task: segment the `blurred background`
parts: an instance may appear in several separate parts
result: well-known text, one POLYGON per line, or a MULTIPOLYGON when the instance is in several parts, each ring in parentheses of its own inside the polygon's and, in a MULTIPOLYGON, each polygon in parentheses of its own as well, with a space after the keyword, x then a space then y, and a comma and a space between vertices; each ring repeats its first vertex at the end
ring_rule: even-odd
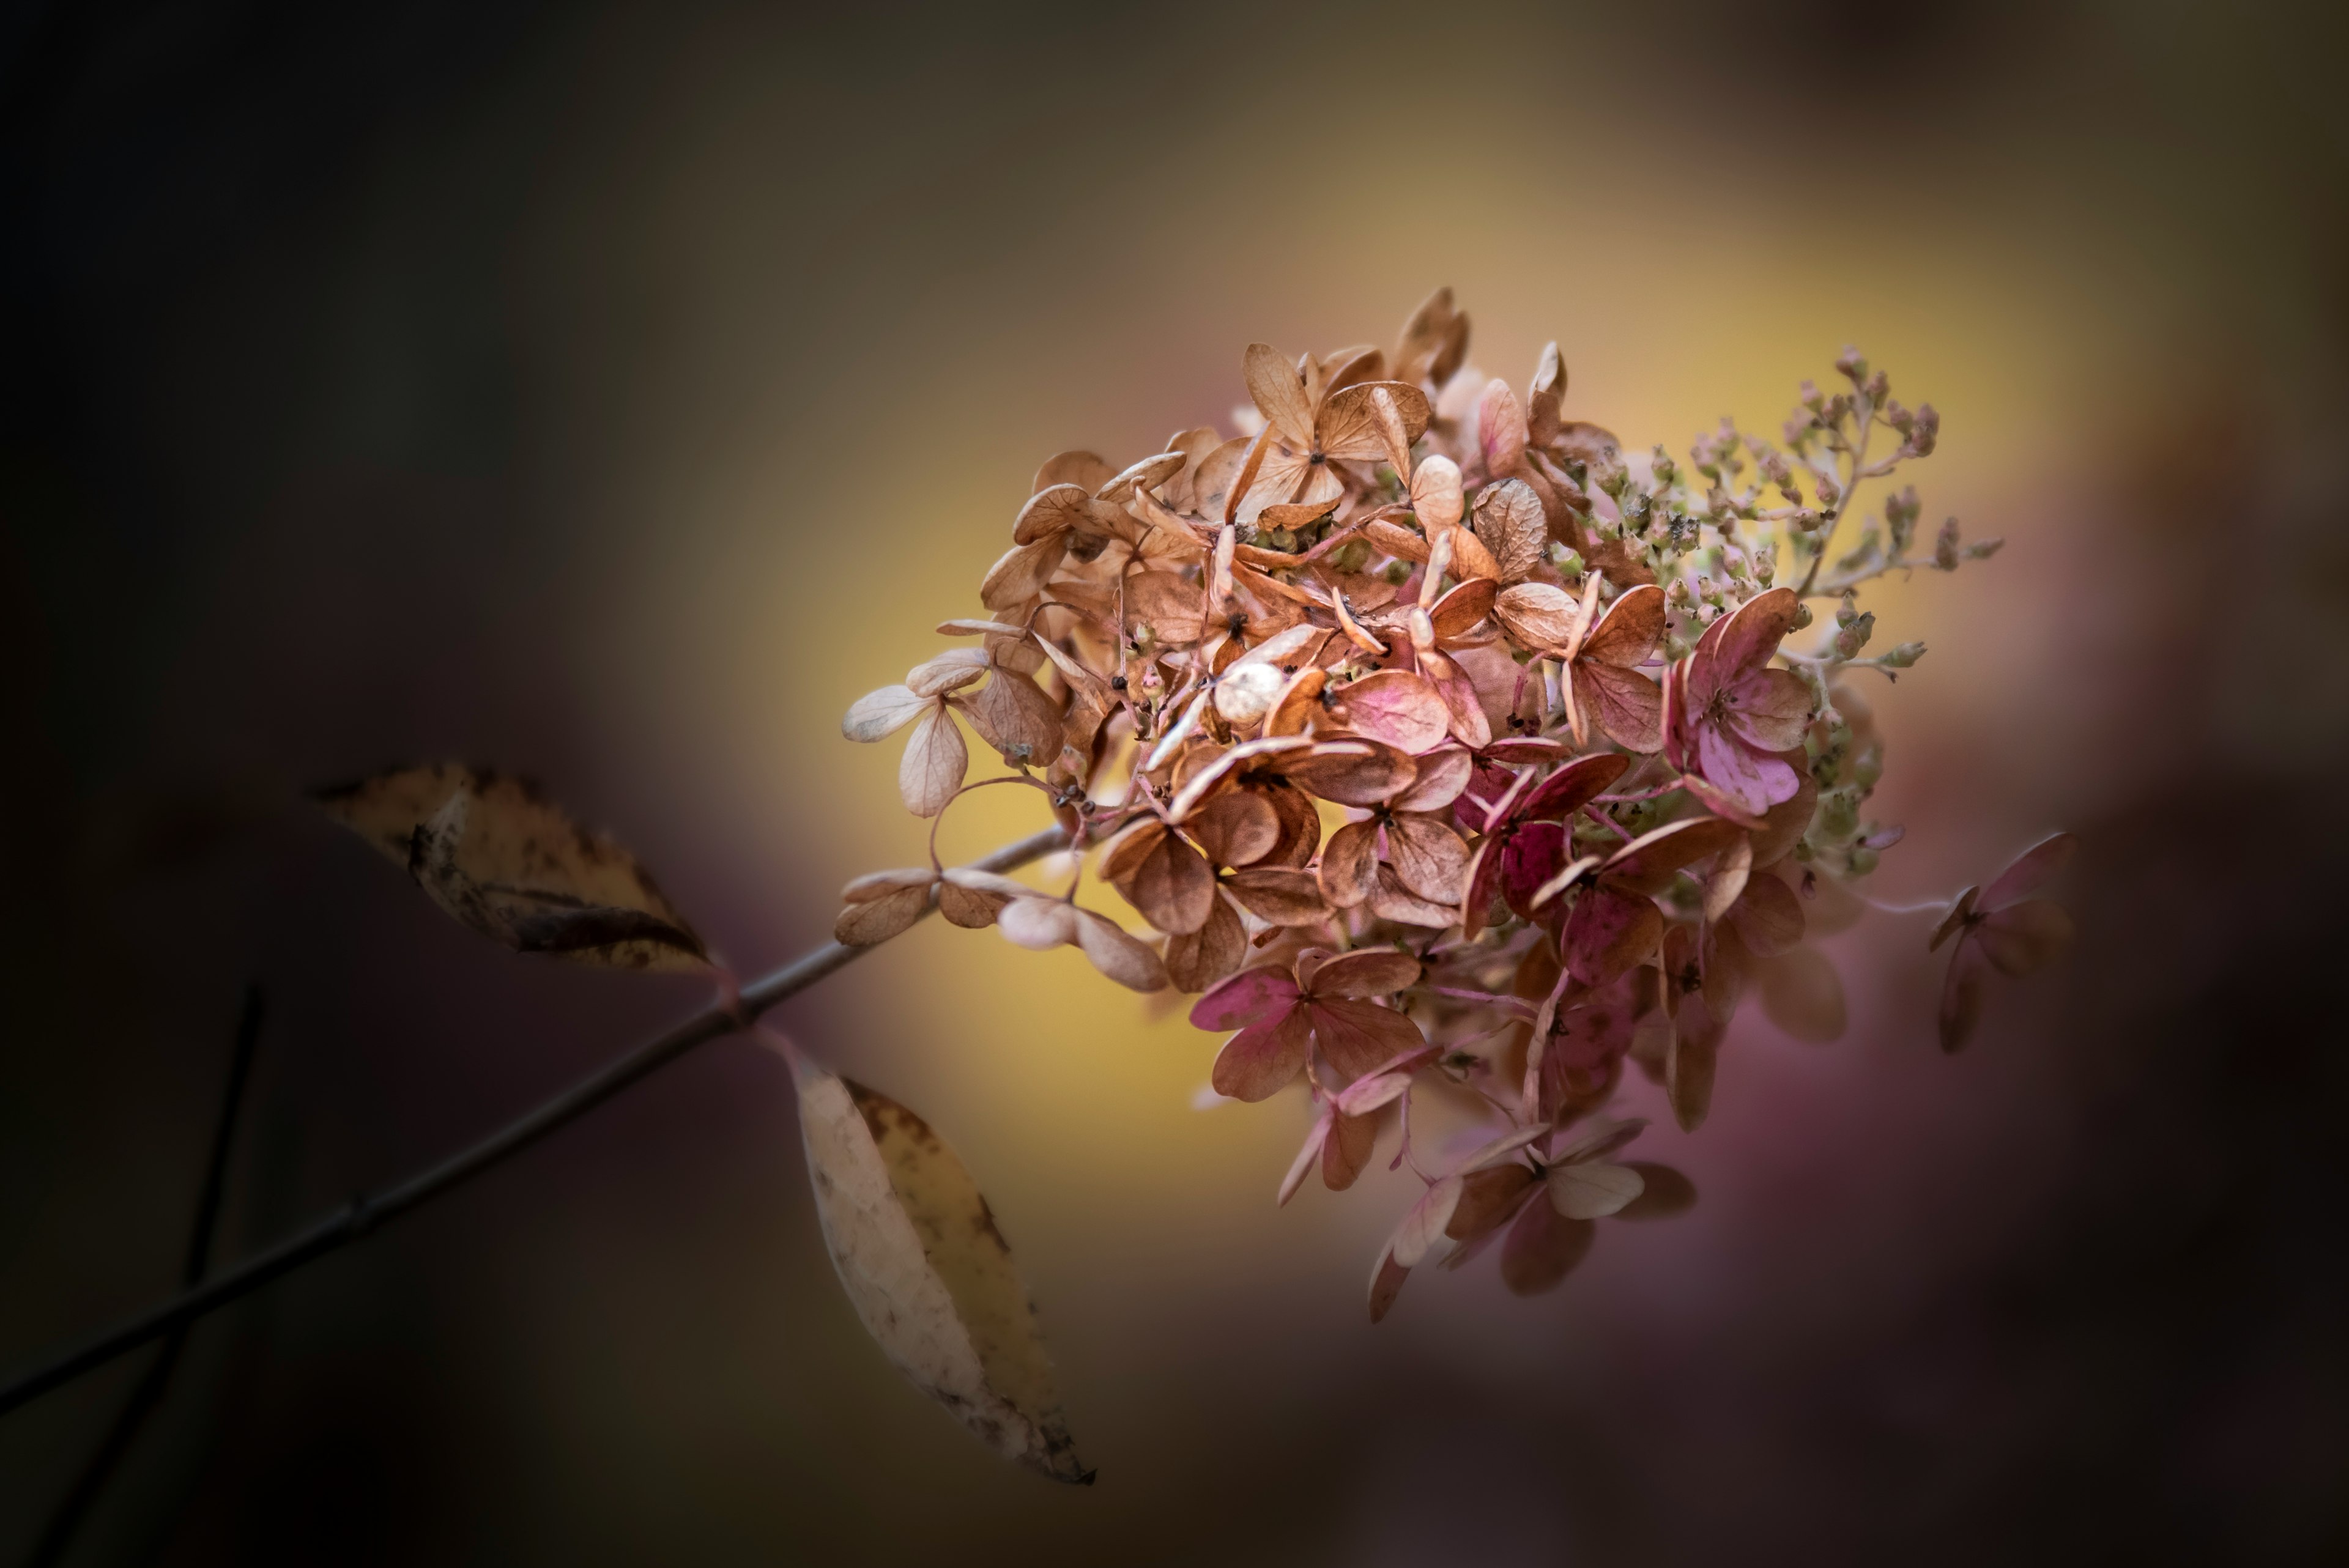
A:
MULTIPOLYGON (((1047 455, 1085 446, 1123 464, 1240 399, 1240 347, 1384 342, 1434 284, 1458 289, 1480 366, 1521 386, 1552 336, 1571 367, 1570 412, 1678 452, 1724 413, 1766 433, 1847 341, 1945 416, 1940 454, 1914 469, 1927 512, 2009 542, 1995 560, 1881 593, 1878 637, 1931 648, 1897 690, 1868 690, 1891 748, 1878 813, 1911 830, 1874 881, 1891 902, 1945 895, 2056 826, 2086 841, 2061 892, 2084 934, 2059 969, 2000 991, 1966 1056, 1935 1049, 1923 918, 1878 916, 1830 944, 1853 1000, 1842 1043, 1804 1047, 1741 1019, 1703 1133, 1652 1130, 1640 1151, 1689 1171, 1703 1201, 1673 1224, 1615 1226, 1557 1295, 1516 1300, 1483 1268, 1417 1279, 1375 1331, 1361 1290, 1408 1177, 1270 1202, 1305 1121, 1300 1103, 1193 1109, 1216 1041, 1054 955, 926 925, 784 1010, 804 1045, 926 1114, 985 1186, 1042 1308, 1092 1490, 1064 1490, 1001 1464, 902 1382, 862 1334, 821 1250, 781 1064, 739 1040, 711 1046, 476 1187, 202 1324, 166 1403, 75 1542, 70 1562, 1495 1563, 2342 1562, 2349 1552, 2349 1321, 2342 1234, 2338 783, 2349 754, 2349 125, 2339 8, 2077 0, 2015 4, 874 8, 191 2, 15 5, 0 15, 0 1363, 14 1368, 171 1286, 246 983, 268 1007, 219 1254, 232 1258, 473 1137, 706 999, 701 985, 519 960, 445 920, 392 868, 299 804, 301 789, 394 763, 461 757, 530 773, 635 849, 735 965, 757 973, 825 936, 846 877, 922 857, 885 747, 842 742, 841 710, 942 645, 1047 455)), ((138 1375, 129 1362, 0 1420, 0 1558, 21 1557, 138 1375)), ((1039 826, 991 790, 945 832, 956 856, 1039 826)))

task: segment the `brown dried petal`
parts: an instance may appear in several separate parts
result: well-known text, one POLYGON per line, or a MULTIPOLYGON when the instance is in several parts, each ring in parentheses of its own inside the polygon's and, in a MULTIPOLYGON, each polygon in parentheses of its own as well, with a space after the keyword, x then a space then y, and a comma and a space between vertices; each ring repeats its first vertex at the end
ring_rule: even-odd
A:
POLYGON ((1334 832, 1323 848, 1319 873, 1319 892, 1328 903, 1340 909, 1351 908, 1367 901, 1376 884, 1378 824, 1372 820, 1346 824, 1334 832))
POLYGON ((1179 834, 1164 833, 1140 860, 1121 890, 1148 922, 1160 932, 1177 934, 1196 931, 1206 919, 1215 902, 1215 876, 1210 865, 1179 834))
POLYGON ((1433 414, 1425 394, 1416 386, 1392 381, 1358 383, 1332 393, 1322 407, 1316 438, 1328 457, 1367 462, 1387 456, 1387 440, 1373 400, 1381 392, 1392 399, 1400 417, 1405 448, 1425 432, 1433 414))
POLYGON ((1106 481, 1114 470, 1107 461, 1093 452, 1083 450, 1072 450, 1061 453, 1048 460, 1037 472, 1031 486, 1031 496, 1056 486, 1073 485, 1090 492, 1106 481))
POLYGON ((1382 552, 1396 559, 1423 563, 1430 558, 1430 545, 1427 539, 1396 523, 1381 519, 1375 519, 1363 526, 1363 536, 1382 552))
POLYGON ((911 733, 898 770, 901 797, 909 810, 921 817, 931 817, 942 810, 961 788, 968 767, 968 748, 946 703, 939 701, 916 722, 911 733))
POLYGON ((1298 450, 1309 450, 1314 443, 1314 411, 1296 366, 1278 350, 1264 343, 1252 343, 1245 349, 1243 367, 1245 380, 1253 401, 1278 438, 1298 450))
POLYGON ((1666 631, 1666 607, 1664 591, 1651 584, 1624 591, 1585 637, 1578 655, 1583 660, 1625 667, 1635 666, 1651 655, 1666 631))
POLYGON ((1423 459, 1411 476, 1410 491, 1413 513, 1430 532, 1459 525, 1466 512, 1461 469, 1451 459, 1437 453, 1423 459))
POLYGON ((1230 867, 1247 866, 1265 857, 1279 841, 1282 823, 1271 803, 1251 791, 1231 789, 1216 796, 1186 821, 1186 828, 1214 864, 1230 867))
POLYGON ((1331 1191, 1343 1191, 1350 1187, 1370 1161, 1375 1148, 1379 1119, 1375 1114, 1354 1116, 1335 1116, 1321 1150, 1321 1171, 1326 1188, 1331 1191))
MULTIPOLYGON (((1429 613, 1434 633, 1441 641, 1451 642, 1465 636, 1492 612, 1500 591, 1498 583, 1489 576, 1472 575, 1440 598, 1429 613)), ((1473 536, 1454 531, 1454 540, 1473 542, 1473 536)))
POLYGON ((1439 905, 1459 904, 1469 855, 1465 845, 1457 833, 1438 816, 1397 811, 1387 825, 1388 853, 1397 877, 1406 891, 1439 905))
POLYGON ((1538 447, 1547 447, 1555 439, 1562 425, 1562 400, 1568 386, 1568 373, 1556 341, 1546 344, 1529 385, 1526 404, 1526 419, 1529 443, 1538 447))
POLYGON ((1161 955, 1112 922, 1089 911, 1075 910, 1075 942, 1100 974, 1132 990, 1145 993, 1164 989, 1169 980, 1161 955))
POLYGON ((1143 459, 1095 488, 1095 498, 1104 502, 1119 503, 1136 491, 1155 490, 1182 470, 1187 457, 1183 451, 1171 450, 1143 459))
POLYGON ((1475 758, 1467 750, 1447 747, 1417 758, 1417 776, 1409 788, 1392 799, 1392 808, 1398 811, 1439 812, 1451 806, 1462 794, 1474 775, 1475 758))
POLYGON ((999 669, 979 692, 954 699, 984 739, 1012 765, 1047 766, 1060 755, 1063 739, 1063 716, 1059 705, 1030 678, 1013 672, 999 669))
POLYGON ((1568 1220, 1591 1220, 1613 1215, 1637 1198, 1644 1189, 1644 1179, 1632 1168, 1599 1160, 1558 1166, 1549 1171, 1547 1180, 1549 1201, 1560 1214, 1568 1220))
POLYGON ((1413 758, 1395 748, 1369 740, 1350 738, 1318 744, 1305 750, 1282 756, 1275 765, 1289 780, 1315 795, 1339 804, 1366 807, 1381 802, 1408 788, 1417 776, 1413 758))
POLYGON ((1170 936, 1165 952, 1165 969, 1174 988, 1187 993, 1201 992, 1237 969, 1248 954, 1247 932, 1237 914, 1220 898, 1216 899, 1208 917, 1196 933, 1170 936))
POLYGON ((1319 966, 1305 984, 1311 996, 1362 998, 1389 995, 1415 983, 1421 972, 1421 962, 1412 954, 1392 947, 1359 949, 1330 958, 1319 966))
POLYGON ((1523 467, 1528 430, 1526 418, 1516 395, 1506 381, 1495 377, 1487 383, 1478 405, 1478 437, 1487 473, 1495 478, 1516 474, 1523 467))
POLYGON ((1381 920, 1440 931, 1460 922, 1458 908, 1424 900, 1403 886, 1392 865, 1382 863, 1378 867, 1376 882, 1368 903, 1372 914, 1381 920))
POLYGON ((980 600, 988 609, 1000 611, 1038 596, 1066 554, 1065 534, 1054 534, 1031 543, 1014 546, 991 567, 981 583, 980 600))
POLYGON ((1075 528, 1092 523, 1092 496, 1087 487, 1061 482, 1042 490, 1024 504, 1015 522, 1013 540, 1017 545, 1030 545, 1043 540, 1063 536, 1075 528))
POLYGON ((917 885, 900 885, 871 898, 851 902, 838 914, 833 930, 834 940, 847 946, 869 946, 889 940, 920 920, 928 912, 932 882, 926 880, 917 885))
POLYGON ((1523 583, 1501 591, 1495 601, 1493 612, 1514 639, 1526 649, 1547 652, 1561 650, 1569 645, 1576 625, 1576 601, 1563 590, 1547 583, 1523 583))
POLYGON ((1702 1126, 1709 1112, 1717 1066, 1717 1044, 1710 1039, 1694 1037, 1691 1033, 1674 1029, 1665 1064, 1665 1088, 1677 1124, 1685 1131, 1694 1132, 1702 1126))
POLYGON ((1241 870, 1224 881, 1226 891, 1248 912, 1276 926, 1298 926, 1313 924, 1328 917, 1330 911, 1321 895, 1317 873, 1300 868, 1266 865, 1241 870))
POLYGON ((1658 684, 1635 671, 1608 664, 1576 661, 1571 667, 1571 686, 1578 710, 1619 744, 1635 752, 1654 753, 1662 746, 1661 720, 1662 698, 1658 684))
POLYGON ((1500 581, 1505 584, 1519 583, 1540 565, 1547 538, 1547 525, 1539 498, 1529 486, 1516 479, 1488 486, 1479 496, 1475 506, 1474 531, 1500 568, 1500 581))

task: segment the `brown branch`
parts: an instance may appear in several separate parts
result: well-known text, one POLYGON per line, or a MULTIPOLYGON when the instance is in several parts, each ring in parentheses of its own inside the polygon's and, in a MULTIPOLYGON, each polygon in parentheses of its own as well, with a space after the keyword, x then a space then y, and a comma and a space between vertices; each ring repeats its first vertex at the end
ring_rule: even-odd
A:
MULTIPOLYGON (((868 949, 830 943, 741 987, 734 1006, 714 1004, 557 1094, 465 1150, 378 1193, 357 1199, 335 1214, 78 1347, 0 1386, 1 1415, 372 1233, 383 1224, 463 1184, 585 1114, 703 1043, 737 1032, 757 1016, 854 960, 868 949)), ((972 864, 975 870, 1007 872, 1065 846, 1065 830, 1056 826, 1003 847, 972 864)))

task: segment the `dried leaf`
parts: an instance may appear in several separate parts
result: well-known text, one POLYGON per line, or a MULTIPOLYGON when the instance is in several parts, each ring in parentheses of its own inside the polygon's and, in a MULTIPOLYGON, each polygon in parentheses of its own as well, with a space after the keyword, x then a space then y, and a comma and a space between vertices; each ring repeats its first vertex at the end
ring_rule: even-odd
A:
POLYGON ((636 860, 607 838, 580 827, 527 781, 451 764, 388 771, 317 795, 320 806, 405 868, 449 914, 518 951, 548 953, 590 963, 655 971, 697 970, 708 966, 704 945, 636 860))
POLYGON ((1075 1455, 1032 1305, 987 1202, 964 1167, 922 1119, 895 1101, 823 1069, 791 1052, 811 1181, 827 1247, 856 1314, 894 1364, 996 1451, 1056 1480, 1087 1484, 1094 1478, 1075 1455))

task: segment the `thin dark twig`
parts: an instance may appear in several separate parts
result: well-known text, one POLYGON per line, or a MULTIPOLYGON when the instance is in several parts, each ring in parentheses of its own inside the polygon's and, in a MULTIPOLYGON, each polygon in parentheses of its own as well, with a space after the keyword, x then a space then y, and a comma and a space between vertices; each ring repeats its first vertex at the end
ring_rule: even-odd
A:
MULTIPOLYGON (((162 1398, 192 1326, 185 1321, 171 1329, 106 1435, 49 1519, 28 1561, 32 1568, 51 1568, 62 1561, 80 1526, 162 1398)), ((259 985, 247 985, 233 1053, 182 1273, 183 1287, 197 1286, 206 1273, 227 1177, 240 1109, 260 1035, 263 1012, 259 985)))
MULTIPOLYGON (((543 1102, 464 1150, 377 1194, 355 1200, 335 1214, 109 1332, 0 1386, 0 1415, 373 1232, 377 1228, 503 1161, 703 1043, 736 1032, 766 1011, 872 949, 829 943, 742 987, 732 1004, 714 1004, 543 1102)), ((972 864, 975 869, 1002 873, 1032 861, 1066 845, 1067 830, 1056 826, 1003 847, 972 864)))

